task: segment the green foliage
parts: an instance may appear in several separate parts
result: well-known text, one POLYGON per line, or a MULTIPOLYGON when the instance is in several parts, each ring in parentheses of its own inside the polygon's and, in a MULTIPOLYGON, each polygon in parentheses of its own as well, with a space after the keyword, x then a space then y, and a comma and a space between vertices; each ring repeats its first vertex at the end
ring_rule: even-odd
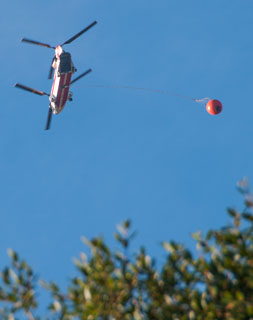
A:
POLYGON ((82 239, 91 251, 88 259, 85 253, 81 253, 79 259, 75 259, 75 264, 78 271, 77 276, 70 280, 67 292, 63 293, 54 282, 48 283, 37 279, 32 270, 14 251, 10 250, 11 266, 3 269, 0 276, 0 319, 12 320, 25 317, 30 320, 43 318, 33 316, 38 312, 35 292, 38 288, 38 282, 44 288, 50 292, 51 298, 47 319, 66 319, 110 320, 123 319, 130 320, 134 319, 175 320, 194 319, 198 320, 219 319, 253 319, 253 217, 252 213, 253 201, 248 189, 248 182, 244 180, 238 185, 239 191, 245 196, 245 207, 240 213, 231 207, 227 211, 232 220, 232 224, 218 230, 210 230, 204 237, 200 231, 193 234, 199 253, 196 258, 187 248, 180 244, 172 241, 163 243, 167 256, 161 268, 157 267, 154 260, 147 253, 145 248, 141 248, 138 254, 134 255, 129 254, 130 243, 135 234, 130 232, 131 224, 127 221, 119 225, 115 237, 122 250, 114 252, 106 244, 102 238, 82 239))

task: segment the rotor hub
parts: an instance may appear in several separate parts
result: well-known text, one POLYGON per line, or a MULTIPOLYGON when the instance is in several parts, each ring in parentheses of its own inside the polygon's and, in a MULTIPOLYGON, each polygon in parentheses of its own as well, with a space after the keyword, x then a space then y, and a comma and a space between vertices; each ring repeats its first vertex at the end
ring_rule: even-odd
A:
POLYGON ((59 44, 55 49, 55 55, 58 59, 63 52, 63 50, 61 46, 59 44))

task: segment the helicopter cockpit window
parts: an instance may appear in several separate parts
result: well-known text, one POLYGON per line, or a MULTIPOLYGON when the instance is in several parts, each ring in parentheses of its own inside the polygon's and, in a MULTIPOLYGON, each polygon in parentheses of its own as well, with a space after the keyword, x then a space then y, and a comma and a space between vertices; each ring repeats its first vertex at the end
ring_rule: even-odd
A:
POLYGON ((65 52, 60 55, 60 63, 59 70, 60 74, 65 73, 71 72, 71 55, 68 53, 65 52))

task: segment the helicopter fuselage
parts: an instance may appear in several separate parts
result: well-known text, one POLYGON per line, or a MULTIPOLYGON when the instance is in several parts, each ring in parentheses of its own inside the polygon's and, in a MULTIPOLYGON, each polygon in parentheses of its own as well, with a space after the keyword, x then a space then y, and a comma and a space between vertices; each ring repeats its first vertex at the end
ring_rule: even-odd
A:
POLYGON ((69 91, 71 80, 72 75, 76 70, 73 64, 70 53, 64 52, 60 46, 57 46, 55 50, 55 58, 53 62, 52 66, 55 70, 53 83, 50 96, 49 97, 50 102, 53 113, 56 114, 60 113, 64 108, 68 100, 72 101, 72 93, 69 91))

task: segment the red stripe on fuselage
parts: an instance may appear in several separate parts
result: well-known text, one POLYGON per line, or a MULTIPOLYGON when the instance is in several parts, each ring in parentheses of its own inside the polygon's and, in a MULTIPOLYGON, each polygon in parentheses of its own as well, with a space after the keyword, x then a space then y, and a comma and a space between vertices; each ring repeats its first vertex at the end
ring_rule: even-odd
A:
POLYGON ((61 112, 65 105, 67 101, 70 83, 71 81, 72 72, 60 75, 60 80, 57 93, 56 100, 56 105, 57 113, 61 112))
POLYGON ((65 81, 64 86, 65 88, 63 89, 62 96, 62 102, 61 100, 62 109, 64 107, 67 101, 68 97, 69 88, 71 79, 72 73, 69 73, 65 75, 65 81))
POLYGON ((53 95, 55 83, 56 77, 56 69, 54 73, 54 78, 52 87, 51 92, 51 97, 53 95))
POLYGON ((60 104, 61 100, 61 96, 64 89, 63 88, 65 76, 65 74, 61 74, 63 75, 60 75, 60 79, 58 88, 56 97, 56 101, 57 109, 59 108, 59 109, 61 108, 60 104))

